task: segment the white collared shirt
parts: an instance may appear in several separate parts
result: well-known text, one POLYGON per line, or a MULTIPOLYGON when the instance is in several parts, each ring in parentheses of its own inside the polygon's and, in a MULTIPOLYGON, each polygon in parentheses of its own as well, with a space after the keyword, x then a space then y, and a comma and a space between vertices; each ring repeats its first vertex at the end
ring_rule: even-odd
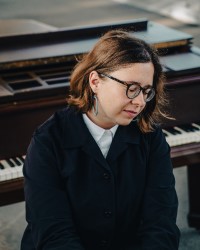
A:
POLYGON ((108 152, 113 138, 118 127, 118 125, 116 125, 110 129, 108 130, 106 130, 100 127, 91 121, 86 114, 83 114, 83 119, 86 125, 94 139, 98 145, 101 151, 105 158, 106 158, 108 152))

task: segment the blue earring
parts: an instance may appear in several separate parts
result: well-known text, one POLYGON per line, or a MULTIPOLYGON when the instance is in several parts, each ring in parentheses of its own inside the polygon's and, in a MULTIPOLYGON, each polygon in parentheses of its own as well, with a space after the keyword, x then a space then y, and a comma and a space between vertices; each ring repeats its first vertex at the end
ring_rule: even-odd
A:
POLYGON ((93 96, 94 100, 93 111, 93 113, 96 117, 98 113, 98 100, 96 95, 93 96))

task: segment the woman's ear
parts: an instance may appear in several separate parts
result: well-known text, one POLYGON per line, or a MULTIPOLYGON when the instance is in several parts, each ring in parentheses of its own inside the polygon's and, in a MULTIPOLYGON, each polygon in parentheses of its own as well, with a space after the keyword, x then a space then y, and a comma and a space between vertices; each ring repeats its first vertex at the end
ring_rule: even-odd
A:
POLYGON ((97 92, 100 80, 98 73, 96 71, 92 71, 89 75, 89 83, 91 88, 94 93, 98 93, 97 92))

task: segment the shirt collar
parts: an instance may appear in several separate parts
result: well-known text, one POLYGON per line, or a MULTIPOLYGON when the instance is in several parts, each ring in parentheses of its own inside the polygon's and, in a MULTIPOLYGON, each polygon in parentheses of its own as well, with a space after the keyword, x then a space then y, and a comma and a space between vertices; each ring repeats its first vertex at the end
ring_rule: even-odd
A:
MULTIPOLYGON (((97 125, 91 121, 85 113, 83 115, 83 119, 88 129, 95 140, 96 141, 98 142, 103 135, 105 131, 106 130, 102 128, 97 125)), ((118 127, 118 125, 113 126, 110 130, 112 132, 112 136, 113 138, 118 127)))

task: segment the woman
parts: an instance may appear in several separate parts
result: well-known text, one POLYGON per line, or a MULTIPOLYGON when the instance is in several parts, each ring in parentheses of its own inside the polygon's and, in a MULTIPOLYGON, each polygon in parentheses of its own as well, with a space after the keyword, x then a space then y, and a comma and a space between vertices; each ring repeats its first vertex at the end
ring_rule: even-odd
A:
POLYGON ((107 32, 97 43, 91 51, 76 65, 71 77, 71 85, 67 108, 57 112, 47 121, 36 130, 27 152, 24 168, 26 209, 28 225, 23 236, 21 249, 92 250, 104 249, 113 250, 132 250, 136 249, 161 250, 173 250, 178 249, 179 231, 176 225, 177 205, 177 197, 174 186, 175 183, 170 158, 170 150, 161 129, 158 125, 159 118, 163 115, 163 105, 165 101, 163 89, 163 73, 156 51, 143 41, 135 38, 124 31, 117 30, 107 32))

